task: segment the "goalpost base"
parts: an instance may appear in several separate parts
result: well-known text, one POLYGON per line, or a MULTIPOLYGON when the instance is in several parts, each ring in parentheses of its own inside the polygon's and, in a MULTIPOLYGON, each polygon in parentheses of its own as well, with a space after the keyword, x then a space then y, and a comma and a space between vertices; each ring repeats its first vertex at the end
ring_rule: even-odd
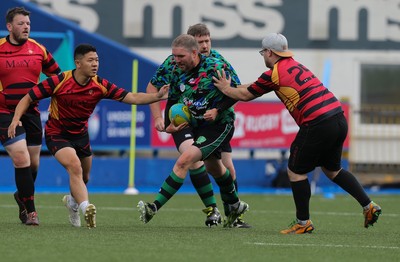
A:
POLYGON ((139 192, 136 188, 132 187, 128 187, 124 192, 124 194, 129 195, 138 195, 139 193, 139 192))

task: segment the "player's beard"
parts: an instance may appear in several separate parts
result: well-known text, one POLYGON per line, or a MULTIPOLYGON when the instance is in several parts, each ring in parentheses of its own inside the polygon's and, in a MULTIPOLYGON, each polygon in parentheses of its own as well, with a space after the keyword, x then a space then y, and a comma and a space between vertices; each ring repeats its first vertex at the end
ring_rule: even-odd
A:
POLYGON ((29 37, 29 32, 27 33, 21 32, 23 33, 17 34, 12 33, 13 39, 20 44, 24 43, 29 37))

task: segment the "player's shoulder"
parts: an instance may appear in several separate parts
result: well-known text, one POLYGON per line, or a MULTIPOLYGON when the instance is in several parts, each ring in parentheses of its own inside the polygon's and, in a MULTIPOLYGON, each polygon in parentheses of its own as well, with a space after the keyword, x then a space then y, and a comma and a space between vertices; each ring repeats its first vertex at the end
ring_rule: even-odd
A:
POLYGON ((176 64, 173 58, 173 55, 170 55, 161 63, 157 69, 157 73, 160 74, 165 74, 169 72, 173 71, 174 67, 175 69, 175 64, 176 64))
POLYGON ((50 81, 54 84, 57 85, 71 81, 75 81, 73 75, 73 70, 67 70, 69 71, 65 71, 58 73, 60 74, 53 75, 46 79, 45 81, 50 81))
POLYGON ((106 79, 98 75, 94 75, 96 76, 91 77, 92 81, 97 85, 101 86, 105 86, 110 82, 106 79))
POLYGON ((225 61, 215 57, 207 56, 202 55, 202 66, 203 68, 207 68, 207 70, 215 70, 219 68, 225 68, 227 65, 225 61))
POLYGON ((43 45, 34 39, 32 38, 28 38, 27 43, 31 45, 35 45, 43 47, 43 45))
POLYGON ((40 43, 34 39, 30 38, 29 37, 26 43, 28 46, 32 47, 36 47, 36 48, 41 50, 45 53, 46 53, 46 49, 45 46, 40 43))
POLYGON ((112 82, 107 79, 103 78, 102 76, 96 75, 92 77, 92 83, 98 87, 102 88, 109 90, 113 89, 114 88, 119 88, 116 84, 112 82))
POLYGON ((224 58, 221 53, 214 49, 212 49, 211 48, 209 57, 213 57, 219 59, 224 59, 224 58))
POLYGON ((0 38, 0 46, 6 43, 7 43, 7 41, 6 37, 2 37, 4 38, 0 38))
POLYGON ((306 68, 297 61, 295 60, 291 57, 284 57, 286 58, 281 58, 281 59, 277 61, 271 69, 272 70, 274 71, 277 70, 285 72, 286 71, 290 68, 298 67, 301 66, 302 68, 306 68))
POLYGON ((73 78, 73 70, 69 70, 61 72, 62 77, 66 79, 71 78, 73 78))
POLYGON ((161 66, 167 67, 168 66, 173 66, 175 63, 174 59, 172 54, 170 55, 162 62, 161 66))
POLYGON ((218 59, 229 66, 230 67, 231 65, 230 64, 224 56, 216 50, 215 49, 211 49, 210 54, 210 56, 214 57, 218 59))
POLYGON ((301 64, 292 57, 284 57, 286 58, 282 58, 277 62, 282 65, 292 64, 296 63, 297 64, 301 64))
POLYGON ((219 63, 217 64, 224 63, 224 61, 216 57, 210 56, 201 55, 201 59, 203 62, 204 63, 208 64, 212 64, 219 63))

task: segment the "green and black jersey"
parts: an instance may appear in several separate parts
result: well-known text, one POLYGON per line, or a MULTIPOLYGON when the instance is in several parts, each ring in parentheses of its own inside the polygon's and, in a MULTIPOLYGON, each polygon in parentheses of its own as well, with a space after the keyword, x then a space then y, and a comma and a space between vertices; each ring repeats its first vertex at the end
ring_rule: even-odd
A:
MULTIPOLYGON (((205 125, 209 123, 204 121, 202 117, 206 110, 214 108, 221 108, 225 109, 235 102, 231 99, 223 95, 212 83, 212 76, 217 76, 216 70, 224 69, 232 78, 232 86, 240 85, 240 81, 234 69, 226 59, 216 51, 212 49, 209 56, 200 55, 201 62, 198 66, 189 72, 184 73, 176 65, 173 59, 173 55, 171 55, 160 65, 150 81, 156 88, 160 88, 164 85, 171 84, 166 113, 169 107, 178 102, 185 103, 189 108, 193 116, 193 126, 205 125), (187 92, 189 96, 182 96, 187 92), (201 87, 198 91, 199 86, 201 87)), ((232 108, 220 111, 215 122, 225 123, 234 121, 234 114, 232 108)), ((170 123, 166 116, 166 126, 170 123)))
MULTIPOLYGON (((200 63, 189 72, 183 72, 180 70, 173 70, 171 75, 169 100, 170 100, 187 105, 192 115, 192 126, 195 127, 207 125, 211 123, 204 120, 203 115, 208 109, 219 108, 219 106, 226 97, 218 88, 214 86, 212 76, 218 77, 217 72, 223 69, 227 74, 232 75, 232 71, 221 60, 211 57, 200 55, 200 63)), ((235 119, 235 115, 232 107, 229 108, 220 112, 214 122, 215 124, 222 123, 233 123, 235 119)), ((238 86, 238 77, 232 77, 232 86, 238 86)))

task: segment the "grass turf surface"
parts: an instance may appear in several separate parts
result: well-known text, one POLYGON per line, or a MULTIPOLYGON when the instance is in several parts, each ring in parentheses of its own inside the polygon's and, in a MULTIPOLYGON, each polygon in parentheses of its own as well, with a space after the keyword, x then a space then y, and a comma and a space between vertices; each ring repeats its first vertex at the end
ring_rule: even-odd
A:
MULTIPOLYGON (((204 225, 205 215, 200 211, 203 207, 197 195, 178 194, 172 198, 148 224, 141 224, 136 207, 138 200, 152 201, 155 196, 146 194, 137 196, 101 194, 92 194, 90 198, 97 208, 97 229, 74 228, 68 223, 67 212, 61 201, 62 195, 56 194, 38 194, 35 199, 41 224, 37 227, 31 227, 20 224, 17 215, 17 207, 11 194, 0 194, 0 251, 1 261, 192 261, 353 261, 400 261, 400 227, 398 223, 400 216, 400 195, 376 195, 371 197, 382 207, 383 213, 375 226, 364 229, 362 212, 357 202, 347 195, 338 195, 332 200, 319 195, 311 197, 311 218, 316 228, 313 234, 297 235, 282 235, 278 232, 287 226, 296 215, 291 195, 242 195, 241 198, 250 204, 250 210, 245 216, 245 221, 253 225, 252 229, 226 229, 221 226, 208 228, 204 225)), ((218 197, 218 206, 222 206, 218 197)))

